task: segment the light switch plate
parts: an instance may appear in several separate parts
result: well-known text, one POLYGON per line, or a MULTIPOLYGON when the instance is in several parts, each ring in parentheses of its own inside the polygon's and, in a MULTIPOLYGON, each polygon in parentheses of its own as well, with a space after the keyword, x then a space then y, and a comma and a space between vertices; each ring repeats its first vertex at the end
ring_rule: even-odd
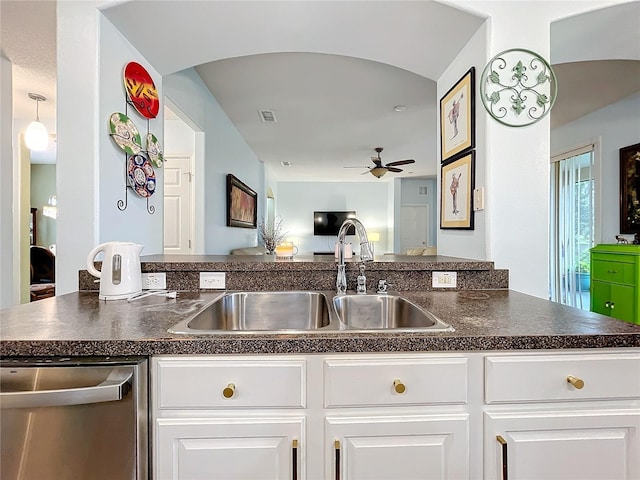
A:
POLYGON ((226 272, 200 272, 199 277, 200 278, 199 285, 199 289, 225 289, 226 279, 226 272))
POLYGON ((166 290, 166 273, 162 272, 162 273, 141 273, 142 287, 143 290, 166 290))
POLYGON ((484 187, 480 187, 473 190, 473 210, 475 211, 479 211, 484 209, 484 187))
POLYGON ((432 288, 456 288, 457 284, 457 272, 440 272, 434 271, 432 274, 432 288))

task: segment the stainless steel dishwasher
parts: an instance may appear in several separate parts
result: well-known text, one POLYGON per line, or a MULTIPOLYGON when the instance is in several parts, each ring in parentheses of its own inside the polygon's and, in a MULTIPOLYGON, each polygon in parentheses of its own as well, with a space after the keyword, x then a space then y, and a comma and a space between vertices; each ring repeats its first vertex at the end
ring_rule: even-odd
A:
POLYGON ((89 479, 96 480, 147 479, 149 475, 148 458, 148 367, 145 357, 56 358, 4 358, 0 360, 0 476, 1 480, 89 479))

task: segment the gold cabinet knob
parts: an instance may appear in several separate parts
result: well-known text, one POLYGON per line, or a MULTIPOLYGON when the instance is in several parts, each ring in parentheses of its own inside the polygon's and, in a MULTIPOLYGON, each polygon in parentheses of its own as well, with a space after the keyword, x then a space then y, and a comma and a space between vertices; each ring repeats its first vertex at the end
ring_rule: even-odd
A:
POLYGON ((577 389, 582 389, 584 386, 584 382, 582 379, 572 376, 568 376, 567 378, 567 382, 577 389))
POLYGON ((226 398, 231 398, 234 396, 235 392, 235 384, 231 383, 229 383, 223 390, 223 396, 226 398))
POLYGON ((393 386, 394 390, 397 394, 402 394, 406 391, 406 387, 399 379, 395 379, 393 382, 393 386))

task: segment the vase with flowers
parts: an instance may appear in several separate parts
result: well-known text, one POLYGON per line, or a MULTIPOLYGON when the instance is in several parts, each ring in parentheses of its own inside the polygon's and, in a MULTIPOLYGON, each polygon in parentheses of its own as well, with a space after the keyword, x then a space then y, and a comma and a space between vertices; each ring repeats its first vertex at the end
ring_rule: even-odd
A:
POLYGON ((260 221, 258 225, 258 229, 261 241, 267 250, 267 254, 275 254, 275 250, 278 244, 280 244, 284 239, 287 233, 283 230, 285 220, 281 217, 277 216, 270 222, 260 221))

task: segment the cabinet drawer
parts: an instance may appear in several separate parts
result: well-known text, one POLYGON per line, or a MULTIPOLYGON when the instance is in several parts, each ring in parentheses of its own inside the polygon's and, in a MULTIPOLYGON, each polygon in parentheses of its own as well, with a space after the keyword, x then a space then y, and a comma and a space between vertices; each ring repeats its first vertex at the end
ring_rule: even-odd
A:
POLYGON ((636 398, 640 398, 640 354, 574 354, 562 355, 489 356, 485 358, 485 403, 534 402, 547 402, 571 400, 586 400, 636 398), (577 388, 568 381, 568 377, 582 380, 584 384, 582 388, 577 388))
POLYGON ((467 402, 467 394, 468 362, 466 358, 446 357, 425 359, 396 357, 384 359, 342 360, 327 359, 324 364, 325 388, 325 407, 356 407, 456 403, 463 404, 467 402))
POLYGON ((635 271, 635 265, 631 263, 615 262, 607 262, 596 260, 594 260, 592 267, 592 278, 595 280, 632 285, 634 285, 635 271))
POLYGON ((302 360, 252 360, 236 359, 230 360, 208 359, 197 359, 192 357, 183 359, 157 359, 156 368, 158 408, 166 409, 200 408, 204 409, 235 408, 268 408, 272 407, 303 408, 306 403, 305 383, 306 375, 306 362, 302 360))

